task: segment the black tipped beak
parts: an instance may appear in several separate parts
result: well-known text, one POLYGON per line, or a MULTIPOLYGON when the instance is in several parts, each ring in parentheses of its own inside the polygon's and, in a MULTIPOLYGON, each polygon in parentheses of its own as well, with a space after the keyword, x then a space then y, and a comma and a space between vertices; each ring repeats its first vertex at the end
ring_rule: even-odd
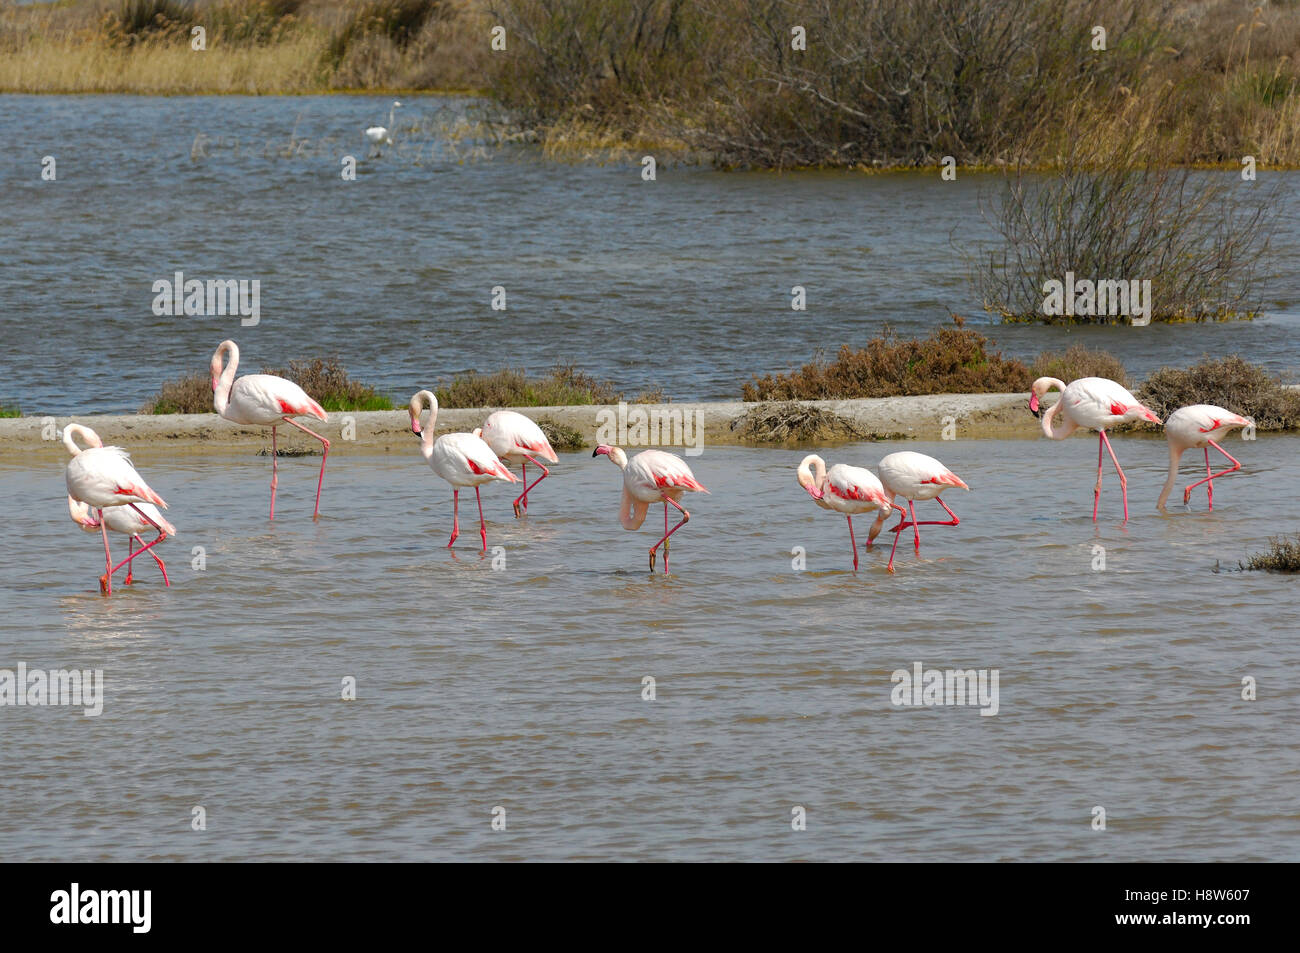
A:
POLYGON ((1039 409, 1031 409, 1030 411, 1032 415, 1036 418, 1041 418, 1042 411, 1040 407, 1039 409))
POLYGON ((592 456, 593 458, 597 456, 598 456, 598 448, 597 450, 593 450, 592 456))

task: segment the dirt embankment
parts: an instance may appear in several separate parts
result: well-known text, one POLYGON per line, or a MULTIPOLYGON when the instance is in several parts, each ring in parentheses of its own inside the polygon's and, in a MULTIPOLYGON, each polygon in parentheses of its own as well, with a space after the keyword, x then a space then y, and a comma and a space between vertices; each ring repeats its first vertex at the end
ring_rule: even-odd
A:
MULTIPOLYGON (((590 449, 601 441, 632 446, 661 446, 694 450, 713 445, 784 445, 876 439, 918 439, 1037 438, 1038 424, 1028 413, 1024 394, 998 395, 944 395, 767 404, 728 402, 525 408, 528 416, 574 437, 567 449, 579 449, 578 434, 590 449), (811 420, 815 429, 801 430, 811 420)), ((92 427, 104 441, 145 456, 263 450, 270 444, 267 428, 235 425, 212 414, 180 415, 130 415, 27 417, 0 420, 0 457, 63 456, 60 432, 71 421, 92 427)), ((406 410, 331 413, 329 421, 312 428, 330 439, 333 451, 414 452, 416 443, 406 410)), ((445 409, 439 413, 436 432, 468 431, 480 426, 491 409, 445 409)), ((314 440, 286 425, 280 429, 280 449, 292 451, 312 448, 314 440)))

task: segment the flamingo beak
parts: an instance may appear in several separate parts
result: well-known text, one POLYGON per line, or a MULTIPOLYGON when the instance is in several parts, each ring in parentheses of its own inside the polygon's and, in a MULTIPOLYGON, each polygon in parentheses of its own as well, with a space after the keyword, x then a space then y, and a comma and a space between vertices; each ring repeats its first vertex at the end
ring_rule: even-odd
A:
POLYGON ((805 487, 806 490, 814 500, 821 500, 824 496, 824 492, 818 488, 810 485, 805 487))
POLYGON ((1036 393, 1032 393, 1029 402, 1029 411, 1037 418, 1041 416, 1039 401, 1039 397, 1036 393))

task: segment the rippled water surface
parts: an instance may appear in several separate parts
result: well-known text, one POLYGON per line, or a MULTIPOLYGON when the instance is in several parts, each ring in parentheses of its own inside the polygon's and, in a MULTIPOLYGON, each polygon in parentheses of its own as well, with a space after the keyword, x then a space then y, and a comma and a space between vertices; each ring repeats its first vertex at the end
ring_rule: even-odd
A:
POLYGON ((1263 573, 1215 572, 1260 549, 1268 535, 1300 526, 1291 468, 1300 438, 1278 437, 1229 444, 1245 470, 1219 480, 1213 514, 1202 497, 1162 518, 1153 507, 1165 470, 1164 441, 1129 436, 1114 441, 1129 474, 1134 520, 1122 527, 1116 480, 1108 476, 1099 524, 1089 519, 1096 448, 1090 439, 850 445, 828 457, 867 465, 903 446, 939 456, 974 488, 948 497, 961 526, 923 528, 921 559, 901 545, 897 574, 885 573, 886 550, 865 551, 855 576, 843 517, 817 509, 793 481, 799 452, 708 448, 690 464, 713 494, 688 498, 694 519, 675 536, 670 576, 646 572, 656 513, 637 534, 618 527, 619 473, 603 459, 565 454, 522 521, 511 518, 507 487, 485 491, 490 546, 503 546, 504 568, 478 556, 473 521, 449 554, 450 495, 415 452, 366 457, 341 446, 329 461, 320 523, 310 521, 315 460, 283 460, 276 522, 265 520, 269 460, 249 454, 187 457, 164 447, 139 447, 135 456, 181 533, 161 547, 173 576, 170 590, 143 559, 134 587, 99 596, 100 543, 65 519, 60 461, 0 464, 0 493, 14 501, 0 558, 0 667, 103 668, 107 698, 99 718, 62 708, 0 708, 0 856, 74 859, 481 859, 1300 860, 1300 747, 1291 688, 1300 659, 1295 579, 1263 573), (974 707, 893 709, 890 673, 919 661, 928 667, 999 669, 999 714, 982 718, 974 707), (1258 701, 1240 699, 1242 677, 1258 680, 1258 701), (791 807, 807 809, 807 831, 791 831, 791 807), (339 699, 344 677, 356 677, 357 701, 339 699), (1090 829, 1096 805, 1107 809, 1107 832, 1090 829), (191 831, 192 808, 206 809, 207 831, 191 831), (494 807, 507 809, 507 831, 491 831, 494 807), (657 700, 641 700, 643 677, 656 678, 657 700), (792 569, 793 548, 806 549, 807 571, 792 569), (194 546, 205 548, 206 570, 188 564, 194 546))
MULTIPOLYGON (((752 372, 784 371, 845 342, 859 344, 890 324, 906 335, 926 334, 954 310, 985 321, 967 279, 966 257, 989 232, 980 210, 980 195, 992 196, 997 177, 961 174, 955 183, 931 174, 869 176, 833 173, 751 174, 663 166, 655 183, 642 182, 639 162, 548 164, 526 149, 487 147, 472 122, 479 107, 468 101, 413 97, 398 114, 398 146, 384 158, 368 159, 360 130, 388 115, 389 100, 373 97, 0 97, 0 129, 11 144, 0 158, 0 398, 34 415, 136 410, 167 379, 202 369, 221 338, 238 338, 248 367, 281 366, 294 358, 337 353, 357 377, 399 397, 462 370, 520 366, 536 371, 569 359, 631 393, 658 386, 677 399, 734 399, 752 372), (156 317, 153 284, 179 270, 188 278, 260 280, 261 323, 246 329, 231 317, 156 317), (359 158, 356 182, 341 180, 343 154, 359 158), (808 311, 789 310, 794 285, 807 288, 808 311), (39 179, 45 155, 57 159, 57 182, 39 179), (507 311, 491 310, 491 288, 506 288, 507 311)), ((1265 266, 1267 318, 1252 322, 1190 327, 1094 328, 994 327, 992 336, 1007 352, 1021 357, 1080 341, 1118 353, 1134 373, 1236 351, 1277 371, 1294 372, 1300 361, 1300 189, 1284 190, 1274 255, 1265 266)))

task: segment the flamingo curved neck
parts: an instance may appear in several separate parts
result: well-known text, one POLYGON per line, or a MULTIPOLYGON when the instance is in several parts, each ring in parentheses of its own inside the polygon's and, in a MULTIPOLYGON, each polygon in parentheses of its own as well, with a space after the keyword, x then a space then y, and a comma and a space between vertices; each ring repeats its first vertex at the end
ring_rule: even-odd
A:
POLYGON ((1066 417, 1062 428, 1059 432, 1054 429, 1056 417, 1064 410, 1064 393, 1066 385, 1062 381, 1055 379, 1049 379, 1051 386, 1044 392, 1044 396, 1053 388, 1059 391, 1060 395, 1055 403, 1043 413, 1041 420, 1042 429, 1046 436, 1052 439, 1065 439, 1078 428, 1078 424, 1066 417))
POLYGON ((64 428, 63 439, 64 446, 74 458, 84 451, 82 450, 103 446, 95 432, 81 425, 71 424, 64 428), (85 441, 86 447, 79 447, 74 439, 79 436, 85 441))
POLYGON ((619 520, 622 527, 626 530, 636 530, 643 524, 648 510, 649 503, 635 499, 628 489, 624 486, 620 503, 619 520))
POLYGON ((1170 444, 1169 451, 1170 461, 1167 479, 1159 495, 1156 508, 1164 512, 1168 498, 1177 481, 1180 462, 1184 449, 1170 444))
POLYGON ((801 461, 797 471, 797 478, 800 485, 807 489, 816 489, 823 492, 826 480, 826 467, 823 459, 818 454, 810 454, 801 461), (815 474, 811 471, 815 470, 815 474))
POLYGON ((234 382, 239 360, 239 351, 237 345, 230 339, 220 344, 212 359, 211 372, 214 397, 214 408, 220 415, 224 415, 229 403, 231 389, 234 382), (229 359, 223 369, 223 355, 229 355, 229 359))
POLYGON ((428 390, 422 390, 412 398, 411 409, 414 419, 420 424, 421 442, 421 451, 426 460, 432 456, 434 441, 434 433, 438 411, 438 402, 435 394, 428 390), (428 421, 426 425, 423 420, 426 410, 428 414, 428 421))

